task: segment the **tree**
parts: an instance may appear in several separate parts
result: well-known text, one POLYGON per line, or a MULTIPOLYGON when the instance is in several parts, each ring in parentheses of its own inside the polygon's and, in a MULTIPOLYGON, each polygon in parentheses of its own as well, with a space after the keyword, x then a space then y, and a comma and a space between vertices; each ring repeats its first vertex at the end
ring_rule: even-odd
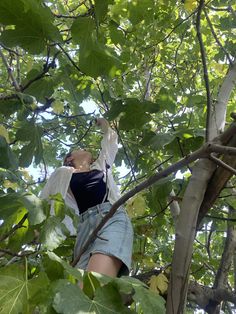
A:
POLYGON ((235 179, 236 158, 235 86, 236 78, 235 51, 235 34, 236 6, 233 1, 211 0, 160 1, 152 0, 135 1, 119 0, 52 1, 32 0, 0 0, 1 33, 0 38, 1 75, 0 82, 0 224, 0 268, 1 313, 78 313, 78 309, 97 313, 191 313, 200 307, 208 313, 219 313, 220 308, 226 313, 233 313, 236 304, 235 285, 236 280, 235 179), (61 165, 61 160, 70 147, 89 147, 96 156, 101 135, 94 128, 92 121, 96 113, 85 113, 84 106, 88 100, 93 101, 101 114, 109 120, 118 133, 121 146, 116 161, 116 167, 123 162, 130 171, 123 178, 115 168, 114 172, 124 194, 104 220, 109 218, 119 205, 125 202, 127 210, 132 219, 135 230, 132 274, 129 278, 111 279, 74 269, 70 264, 74 241, 61 221, 65 214, 73 216, 73 212, 65 206, 60 195, 52 196, 56 205, 56 216, 50 216, 48 204, 37 198, 51 170, 61 165), (35 181, 29 173, 29 165, 39 170, 39 178, 35 181), (75 285, 76 280, 84 280, 84 293, 75 285))

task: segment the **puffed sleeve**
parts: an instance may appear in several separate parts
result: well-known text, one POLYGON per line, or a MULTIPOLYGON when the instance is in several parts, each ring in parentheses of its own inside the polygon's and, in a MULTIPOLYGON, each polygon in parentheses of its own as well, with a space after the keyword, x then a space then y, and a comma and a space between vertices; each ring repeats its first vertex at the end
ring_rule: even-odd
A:
POLYGON ((69 182, 71 178, 72 171, 73 171, 71 167, 67 167, 63 166, 54 171, 49 178, 46 184, 41 192, 40 197, 43 199, 48 199, 50 195, 53 195, 59 193, 61 194, 63 199, 65 199, 67 193, 69 182))
POLYGON ((108 168, 111 168, 115 159, 118 149, 118 138, 117 134, 113 129, 109 127, 104 133, 103 138, 101 142, 101 150, 97 159, 94 164, 96 166, 98 165, 100 169, 101 169, 105 170, 108 165, 108 168))

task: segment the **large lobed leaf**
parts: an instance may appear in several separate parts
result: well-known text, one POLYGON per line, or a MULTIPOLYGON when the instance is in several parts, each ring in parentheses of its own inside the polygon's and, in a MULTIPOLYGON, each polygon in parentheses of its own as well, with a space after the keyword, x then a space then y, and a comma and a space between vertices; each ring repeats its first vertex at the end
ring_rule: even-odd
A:
POLYGON ((33 279, 29 280, 28 279, 23 266, 15 265, 11 265, 0 269, 0 313, 5 314, 32 313, 31 309, 35 308, 34 296, 38 294, 43 294, 43 289, 45 292, 49 283, 48 279, 45 273, 41 273, 33 279))
POLYGON ((61 36, 57 28, 53 24, 53 18, 49 8, 43 6, 42 2, 34 0, 29 1, 25 0, 1 0, 0 5, 0 22, 5 25, 15 25, 14 29, 7 29, 3 31, 1 36, 1 40, 5 45, 9 47, 20 46, 31 53, 39 54, 45 48, 47 40, 61 41, 61 36))

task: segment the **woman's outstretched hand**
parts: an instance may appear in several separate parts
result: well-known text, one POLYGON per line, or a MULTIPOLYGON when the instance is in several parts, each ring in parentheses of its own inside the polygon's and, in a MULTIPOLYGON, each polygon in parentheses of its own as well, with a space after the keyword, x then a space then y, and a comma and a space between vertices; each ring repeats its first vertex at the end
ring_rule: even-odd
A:
POLYGON ((95 120, 95 124, 104 132, 106 132, 108 130, 109 126, 109 122, 104 118, 96 118, 95 120))

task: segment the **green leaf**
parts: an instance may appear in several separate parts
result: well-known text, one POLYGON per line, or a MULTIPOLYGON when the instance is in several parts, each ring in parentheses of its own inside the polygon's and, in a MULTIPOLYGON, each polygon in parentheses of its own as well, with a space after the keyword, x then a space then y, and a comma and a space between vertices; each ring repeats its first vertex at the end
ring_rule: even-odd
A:
POLYGON ((146 18, 151 18, 151 17, 153 14, 154 13, 150 10, 153 8, 153 4, 152 1, 148 0, 142 0, 144 1, 130 2, 128 5, 129 14, 129 18, 132 24, 135 25, 137 24, 146 18))
POLYGON ((66 314, 76 314, 85 312, 89 313, 91 309, 90 304, 91 304, 91 300, 86 296, 78 286, 74 285, 69 282, 65 280, 59 280, 57 285, 55 289, 55 294, 53 302, 53 307, 56 311, 57 313, 66 314))
POLYGON ((0 269, 0 303, 1 301, 0 312, 2 314, 9 314, 28 313, 30 306, 32 309, 32 302, 28 302, 31 297, 33 302, 33 296, 43 292, 47 289, 48 281, 46 274, 40 273, 35 279, 28 280, 27 275, 22 265, 11 265, 0 269))
POLYGON ((0 166, 1 168, 10 169, 17 169, 18 165, 18 162, 15 155, 12 151, 10 147, 5 138, 6 137, 0 136, 0 166))
POLYGON ((171 133, 160 133, 153 136, 147 141, 148 140, 144 138, 142 141, 142 142, 144 145, 148 145, 154 150, 160 150, 167 145, 172 142, 175 138, 171 133))
POLYGON ((53 25, 53 21, 50 9, 42 5, 41 1, 34 0, 30 1, 22 0, 2 0, 0 4, 0 22, 1 22, 7 25, 15 25, 15 29, 5 30, 2 33, 1 37, 1 41, 7 46, 11 47, 16 46, 20 46, 25 49, 31 53, 39 54, 45 47, 47 40, 53 40, 61 42, 61 36, 57 28, 53 25))
POLYGON ((22 207, 21 197, 19 194, 15 193, 7 193, 9 194, 4 194, 0 195, 0 202, 1 206, 0 207, 0 215, 1 219, 5 219, 12 215, 22 207))
POLYGON ((65 240, 69 233, 65 226, 58 217, 57 217, 52 216, 47 219, 42 228, 40 235, 40 240, 43 245, 49 250, 53 250, 56 248, 65 240))
POLYGON ((160 109, 163 111, 165 110, 171 112, 171 113, 175 113, 176 107, 176 101, 172 95, 171 97, 171 91, 166 89, 167 88, 161 88, 156 99, 156 102, 160 105, 160 109))
POLYGON ((26 122, 22 124, 22 127, 17 130, 16 135, 16 139, 22 141, 30 141, 30 143, 22 147, 20 157, 20 164, 22 167, 26 167, 30 165, 34 156, 35 156, 35 163, 37 164, 41 161, 42 157, 43 151, 41 140, 41 137, 43 133, 42 129, 38 126, 31 122, 26 122))
POLYGON ((91 299, 93 299, 95 294, 96 289, 100 288, 101 286, 99 281, 91 272, 87 272, 84 276, 83 281, 83 292, 91 299))
POLYGON ((131 99, 125 99, 125 106, 123 107, 123 111, 125 114, 121 116, 119 125, 122 130, 140 129, 143 125, 149 121, 150 121, 150 117, 145 111, 145 106, 136 99, 129 98, 131 99))
POLYGON ((0 39, 3 43, 5 45, 8 47, 20 46, 31 53, 39 54, 44 48, 46 44, 43 38, 42 38, 37 34, 27 34, 27 28, 21 28, 14 30, 7 30, 3 31, 0 37, 0 39))
POLYGON ((105 116, 109 118, 111 120, 113 120, 119 116, 119 114, 125 110, 124 107, 122 100, 117 100, 112 102, 110 110, 107 112, 105 116))
POLYGON ((108 284, 96 290, 95 295, 93 300, 89 299, 82 291, 78 286, 72 284, 67 281, 63 280, 59 280, 56 288, 55 289, 55 295, 53 303, 53 306, 56 311, 63 314, 94 313, 113 314, 120 313, 124 314, 133 312, 123 305, 121 297, 119 293, 112 284, 108 283, 108 284))
POLYGON ((47 254, 50 259, 51 260, 62 265, 62 266, 66 272, 68 274, 72 276, 78 280, 81 281, 83 280, 83 276, 84 272, 85 271, 77 269, 71 266, 65 261, 63 260, 53 252, 47 252, 47 254))
POLYGON ((0 100, 0 113, 7 117, 9 117, 9 116, 22 108, 22 103, 18 99, 16 100, 0 100))
POLYGON ((95 32, 96 27, 94 19, 91 17, 78 17, 73 23, 71 29, 71 33, 74 43, 79 43, 81 44, 83 49, 87 48, 87 46, 91 43, 92 39, 92 34, 94 30, 95 32))
POLYGON ((38 81, 33 82, 25 91, 28 92, 26 93, 33 96, 41 103, 46 103, 47 99, 51 97, 54 92, 54 83, 52 79, 50 78, 43 78, 38 81))
POLYGON ((153 292, 153 291, 136 286, 135 289, 135 294, 133 295, 133 299, 138 303, 139 303, 143 311, 143 313, 154 314, 162 314, 166 312, 165 305, 165 300, 158 294, 153 292))
POLYGON ((143 104, 144 108, 145 111, 151 113, 156 113, 160 111, 160 105, 158 103, 154 103, 150 101, 145 100, 142 104, 143 104))
POLYGON ((121 44, 121 45, 125 43, 125 39, 126 40, 123 32, 117 28, 119 26, 116 24, 111 23, 109 26, 110 34, 111 39, 114 44, 121 44))
POLYGON ((43 207, 42 200, 33 194, 28 193, 28 194, 23 195, 21 199, 23 204, 27 210, 29 214, 28 217, 30 224, 33 225, 39 224, 45 220, 46 218, 46 216, 43 210, 43 207))
POLYGON ((122 68, 121 62, 117 56, 114 51, 109 48, 98 43, 91 43, 89 49, 81 49, 80 51, 79 66, 82 71, 91 77, 96 78, 101 75, 106 75, 112 77, 114 77, 117 71, 122 68))
POLYGON ((98 21, 101 22, 103 21, 107 13, 108 9, 108 5, 113 3, 115 1, 113 0, 95 0, 95 16, 98 21))
POLYGON ((50 259, 49 256, 45 255, 47 256, 43 256, 42 261, 43 266, 46 273, 48 277, 51 281, 57 280, 61 278, 64 278, 64 269, 60 262, 59 262, 55 260, 50 259))

